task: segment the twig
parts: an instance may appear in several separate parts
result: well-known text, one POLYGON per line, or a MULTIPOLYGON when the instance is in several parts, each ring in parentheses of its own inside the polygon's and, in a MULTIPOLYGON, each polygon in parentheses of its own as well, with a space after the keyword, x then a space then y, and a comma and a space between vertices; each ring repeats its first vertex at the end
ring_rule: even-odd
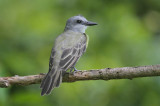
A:
MULTIPOLYGON (((103 80, 120 79, 131 79, 139 77, 147 77, 156 76, 160 76, 160 64, 158 65, 143 66, 135 67, 131 67, 113 68, 107 68, 103 69, 89 70, 80 71, 73 74, 74 73, 65 73, 64 77, 63 78, 63 82, 73 82, 83 80, 103 80)), ((0 77, 0 87, 2 88, 6 88, 12 85, 24 85, 39 84, 43 78, 44 78, 45 74, 41 74, 37 75, 21 76, 19 76, 18 75, 11 77, 0 77)))

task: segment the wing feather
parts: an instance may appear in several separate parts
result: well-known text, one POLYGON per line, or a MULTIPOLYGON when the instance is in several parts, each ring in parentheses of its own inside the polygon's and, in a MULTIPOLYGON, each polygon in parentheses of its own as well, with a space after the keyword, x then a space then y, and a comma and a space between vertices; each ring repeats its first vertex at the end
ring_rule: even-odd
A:
POLYGON ((53 47, 51 53, 51 54, 49 62, 49 72, 52 68, 55 55, 56 52, 55 51, 53 47))
POLYGON ((61 57, 60 64, 60 68, 67 70, 73 66, 75 65, 78 60, 82 55, 85 51, 86 47, 86 40, 80 42, 72 48, 70 48, 64 49, 61 57))

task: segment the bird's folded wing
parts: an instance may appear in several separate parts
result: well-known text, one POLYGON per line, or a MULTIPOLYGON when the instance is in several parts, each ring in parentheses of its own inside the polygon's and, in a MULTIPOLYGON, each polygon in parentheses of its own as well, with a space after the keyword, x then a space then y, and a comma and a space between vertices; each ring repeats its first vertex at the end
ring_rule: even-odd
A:
POLYGON ((52 50, 49 62, 49 71, 52 69, 53 65, 54 58, 55 56, 55 51, 53 47, 52 50))
POLYGON ((75 64, 81 55, 85 52, 86 48, 86 40, 85 40, 82 42, 77 43, 74 47, 70 48, 64 49, 61 57, 60 64, 59 63, 60 68, 65 70, 65 71, 75 65, 75 64))

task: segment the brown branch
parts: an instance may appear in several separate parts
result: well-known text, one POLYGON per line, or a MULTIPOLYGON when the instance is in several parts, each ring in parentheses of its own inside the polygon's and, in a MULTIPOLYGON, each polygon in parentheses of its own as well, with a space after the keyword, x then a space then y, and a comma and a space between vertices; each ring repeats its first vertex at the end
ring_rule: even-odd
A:
MULTIPOLYGON (((130 79, 140 77, 147 77, 156 76, 160 76, 160 63, 159 65, 143 66, 135 67, 131 67, 113 68, 109 68, 93 70, 84 71, 80 71, 73 74, 74 73, 66 73, 63 78, 63 82, 73 82, 83 80, 103 80, 120 79, 130 79)), ((0 87, 5 88, 3 87, 8 87, 12 85, 24 85, 39 84, 43 78, 44 78, 45 74, 41 74, 37 75, 21 76, 7 77, 0 77, 0 87)))

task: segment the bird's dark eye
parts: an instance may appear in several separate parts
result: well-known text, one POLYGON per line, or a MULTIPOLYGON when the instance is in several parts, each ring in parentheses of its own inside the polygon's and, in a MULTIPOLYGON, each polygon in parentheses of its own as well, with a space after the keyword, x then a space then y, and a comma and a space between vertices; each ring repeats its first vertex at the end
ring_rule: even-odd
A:
POLYGON ((81 23, 82 21, 81 20, 77 20, 77 23, 81 23))

